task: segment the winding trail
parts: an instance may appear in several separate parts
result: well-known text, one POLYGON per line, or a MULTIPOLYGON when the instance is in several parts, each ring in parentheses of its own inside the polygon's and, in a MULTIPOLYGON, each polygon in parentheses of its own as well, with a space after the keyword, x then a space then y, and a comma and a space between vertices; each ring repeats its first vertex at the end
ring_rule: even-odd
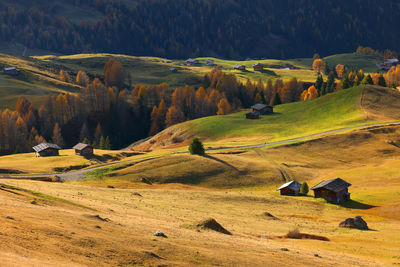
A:
MULTIPOLYGON (((15 179, 44 178, 53 176, 57 175, 63 180, 70 181, 75 180, 79 180, 85 177, 88 172, 99 169, 105 167, 113 166, 119 164, 139 163, 140 162, 151 159, 155 159, 169 155, 183 154, 187 154, 189 152, 171 152, 171 154, 166 154, 158 156, 150 156, 137 158, 129 160, 114 162, 95 166, 80 170, 61 173, 28 174, 16 175, 8 175, 0 174, 0 179, 15 179)), ((317 137, 322 136, 329 134, 337 133, 350 130, 361 129, 373 127, 387 126, 391 126, 400 125, 400 121, 396 121, 392 122, 369 124, 365 124, 357 126, 347 127, 322 132, 318 133, 295 138, 292 138, 279 141, 260 144, 255 145, 239 146, 206 149, 206 151, 212 152, 215 151, 220 151, 236 149, 257 149, 272 146, 286 145, 287 143, 298 142, 317 137)), ((258 150, 259 152, 255 151, 261 156, 264 156, 277 166, 286 180, 289 181, 292 179, 288 172, 281 166, 268 157, 264 152, 258 150)))

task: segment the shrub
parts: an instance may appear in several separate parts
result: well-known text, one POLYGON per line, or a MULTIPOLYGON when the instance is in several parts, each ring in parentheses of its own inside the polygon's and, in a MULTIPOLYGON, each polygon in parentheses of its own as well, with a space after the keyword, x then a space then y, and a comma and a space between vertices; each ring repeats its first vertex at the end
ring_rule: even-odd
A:
POLYGON ((309 191, 309 187, 307 183, 305 182, 301 185, 300 189, 300 193, 303 195, 307 195, 309 191))
POLYGON ((301 239, 301 235, 299 230, 298 228, 294 228, 296 229, 289 230, 287 234, 286 235, 287 238, 296 239, 301 239))
POLYGON ((204 155, 205 152, 204 147, 202 143, 198 138, 194 138, 191 143, 189 147, 189 150, 190 154, 204 155))

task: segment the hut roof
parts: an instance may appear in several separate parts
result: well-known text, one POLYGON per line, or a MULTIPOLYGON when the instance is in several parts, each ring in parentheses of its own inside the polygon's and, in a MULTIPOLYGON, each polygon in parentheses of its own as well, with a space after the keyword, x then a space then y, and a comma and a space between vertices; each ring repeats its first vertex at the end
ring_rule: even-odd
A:
POLYGON ((91 145, 82 143, 79 143, 73 147, 73 149, 82 150, 88 147, 92 147, 91 145))
POLYGON ((42 143, 40 144, 33 147, 33 148, 36 152, 40 152, 45 150, 49 148, 58 149, 56 150, 61 150, 61 149, 58 145, 50 143, 42 143))
POLYGON ((336 192, 338 192, 342 190, 347 188, 347 187, 351 186, 351 184, 345 181, 340 178, 336 178, 328 180, 322 182, 311 188, 313 190, 324 188, 331 191, 336 192))
POLYGON ((6 67, 2 70, 7 71, 17 70, 17 68, 15 67, 9 66, 11 67, 6 67))
POLYGON ((253 109, 260 110, 261 110, 269 106, 265 104, 257 103, 259 104, 256 104, 250 107, 253 109))
POLYGON ((245 66, 240 64, 236 64, 235 63, 234 68, 238 68, 245 67, 245 66))
POLYGON ((285 188, 289 188, 295 191, 300 190, 301 184, 298 182, 294 180, 289 182, 288 182, 279 187, 277 190, 278 191, 285 188))
POLYGON ((253 64, 253 68, 255 66, 264 66, 264 64, 258 62, 258 63, 253 64))

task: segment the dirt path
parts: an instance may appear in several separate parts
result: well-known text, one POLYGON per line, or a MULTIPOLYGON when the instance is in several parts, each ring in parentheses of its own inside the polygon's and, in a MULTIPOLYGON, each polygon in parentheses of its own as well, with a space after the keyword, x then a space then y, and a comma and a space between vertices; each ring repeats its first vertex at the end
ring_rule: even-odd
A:
POLYGON ((269 157, 267 155, 265 152, 259 149, 254 149, 255 152, 260 156, 265 158, 271 162, 274 165, 278 168, 282 176, 284 182, 288 182, 293 180, 291 176, 287 170, 279 164, 273 160, 269 157))
MULTIPOLYGON (((305 136, 267 143, 255 145, 241 146, 218 148, 207 149, 205 150, 211 152, 237 149, 253 149, 262 148, 270 146, 275 146, 284 145, 288 143, 304 141, 304 140, 329 134, 337 133, 350 130, 381 126, 399 125, 400 121, 393 122, 383 123, 370 124, 366 124, 358 126, 348 127, 327 131, 305 136)), ((10 179, 33 178, 42 178, 54 176, 56 175, 67 181, 70 180, 78 180, 83 179, 88 172, 102 168, 111 166, 121 164, 121 162, 113 162, 92 167, 80 170, 61 173, 47 173, 43 174, 21 175, 4 175, 0 174, 0 179, 10 179)), ((124 161, 123 164, 128 163, 139 162, 145 160, 159 158, 159 157, 168 156, 166 155, 155 157, 142 157, 124 161)), ((280 166, 279 168, 286 180, 290 181, 292 179, 289 174, 284 168, 280 166)), ((171 154, 186 154, 189 152, 173 152, 171 154)), ((266 154, 264 152, 264 156, 268 158, 266 154)))

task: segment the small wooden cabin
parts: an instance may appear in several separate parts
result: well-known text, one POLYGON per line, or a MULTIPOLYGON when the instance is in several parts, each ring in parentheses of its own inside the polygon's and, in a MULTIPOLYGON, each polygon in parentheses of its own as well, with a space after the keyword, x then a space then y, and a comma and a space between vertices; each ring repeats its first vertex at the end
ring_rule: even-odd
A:
POLYGON ((243 71, 247 69, 246 68, 244 65, 237 64, 233 66, 235 70, 239 70, 243 71))
POLYGON ((61 149, 58 145, 49 143, 42 143, 38 145, 33 147, 33 149, 36 153, 36 157, 57 156, 59 156, 59 150, 61 150, 61 149))
POLYGON ((257 112, 261 114, 262 115, 272 114, 273 112, 273 107, 265 104, 257 103, 259 104, 256 104, 251 107, 253 111, 253 112, 257 112))
POLYGON ((174 73, 178 72, 178 69, 172 67, 173 68, 168 69, 171 70, 169 71, 174 73))
POLYGON ((7 67, 3 68, 3 73, 8 75, 15 76, 19 75, 19 70, 15 67, 7 67))
POLYGON ((314 192, 315 199, 316 198, 323 198, 329 202, 340 204, 350 199, 350 192, 349 194, 348 189, 351 185, 351 184, 345 181, 340 178, 334 178, 336 179, 332 179, 324 181, 311 188, 314 192))
POLYGON ((206 64, 206 65, 211 66, 215 65, 214 64, 214 61, 211 59, 207 59, 205 60, 206 64))
POLYGON ((287 182, 277 189, 278 192, 279 190, 281 195, 295 196, 299 195, 300 191, 301 184, 294 180, 293 181, 287 182))
POLYGON ((259 117, 260 113, 256 112, 253 111, 253 112, 246 113, 246 119, 259 119, 259 117))
POLYGON ((75 150, 75 155, 88 156, 92 156, 93 154, 93 146, 89 145, 90 144, 79 143, 72 148, 75 150))
POLYGON ((196 59, 195 59, 190 58, 186 60, 186 62, 188 65, 192 65, 197 64, 200 62, 196 59))
POLYGON ((254 72, 255 71, 263 71, 264 67, 265 66, 261 63, 257 63, 253 65, 254 72))

